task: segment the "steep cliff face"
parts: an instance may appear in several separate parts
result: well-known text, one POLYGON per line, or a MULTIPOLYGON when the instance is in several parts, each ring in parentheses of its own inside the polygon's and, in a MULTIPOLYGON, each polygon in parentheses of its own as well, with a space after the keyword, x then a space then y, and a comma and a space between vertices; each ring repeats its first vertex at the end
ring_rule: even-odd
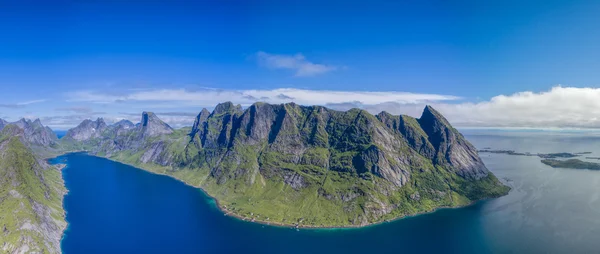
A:
POLYGON ((142 117, 140 124, 137 128, 140 133, 144 137, 152 137, 156 136, 169 134, 173 132, 173 129, 167 124, 162 121, 152 112, 143 112, 142 117))
POLYGON ((428 140, 435 149, 437 153, 433 159, 435 163, 448 166, 454 171, 461 176, 467 178, 479 179, 487 176, 489 172, 479 157, 476 149, 455 129, 448 122, 442 115, 431 107, 427 106, 418 121, 421 127, 427 134, 428 140))
POLYGON ((78 141, 83 141, 91 139, 100 137, 105 130, 106 130, 107 126, 102 118, 98 118, 98 119, 94 121, 87 119, 85 120, 75 128, 68 130, 65 136, 68 139, 72 139, 78 141))
POLYGON ((62 205, 63 196, 66 191, 63 186, 60 169, 49 165, 35 154, 30 148, 27 126, 23 125, 8 124, 0 133, 0 249, 2 253, 60 253, 60 241, 63 231, 66 227, 62 205))
POLYGON ((479 157, 476 149, 455 129, 450 124, 442 115, 430 106, 426 106, 420 118, 416 119, 412 117, 403 115, 399 116, 394 116, 384 112, 380 113, 377 117, 389 128, 395 130, 404 137, 410 146, 422 156, 429 159, 436 165, 440 165, 451 169, 462 177, 468 178, 479 179, 487 176, 488 170, 479 157))
POLYGON ((191 143, 193 143, 196 147, 200 148, 202 145, 202 140, 199 138, 203 136, 205 131, 206 131, 205 126, 210 113, 206 108, 203 108, 199 114, 197 116, 192 126, 192 129, 189 135, 192 140, 191 143))
POLYGON ((169 174, 201 187, 239 215, 259 214, 276 222, 331 226, 361 225, 430 210, 442 206, 464 205, 474 200, 502 195, 508 190, 485 168, 472 145, 437 112, 432 107, 426 107, 420 119, 383 113, 374 116, 364 110, 354 109, 344 112, 332 110, 319 106, 300 106, 293 103, 276 105, 256 103, 244 110, 229 101, 216 106, 212 113, 202 109, 191 129, 173 130, 152 114, 144 113, 139 126, 116 136, 105 136, 93 140, 92 152, 158 172, 169 174))

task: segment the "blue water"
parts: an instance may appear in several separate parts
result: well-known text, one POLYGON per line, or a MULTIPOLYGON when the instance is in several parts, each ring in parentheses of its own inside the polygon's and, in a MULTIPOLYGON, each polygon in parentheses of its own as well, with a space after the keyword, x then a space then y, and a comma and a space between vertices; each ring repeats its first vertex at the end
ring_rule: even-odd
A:
POLYGON ((56 130, 54 131, 57 136, 59 139, 66 135, 67 131, 61 130, 56 130))
MULTIPOLYGON (((472 206, 456 209, 445 209, 432 213, 359 229, 316 230, 275 227, 245 222, 224 215, 216 207, 213 201, 199 190, 167 176, 157 175, 122 164, 80 153, 58 157, 52 161, 68 164, 62 173, 69 191, 65 198, 68 227, 61 245, 65 253, 339 253, 552 253, 594 252, 600 248, 597 238, 600 232, 600 171, 554 169, 541 164, 537 158, 492 154, 481 155, 485 163, 499 177, 514 188, 509 195, 496 199, 480 202, 472 206)), ((525 152, 566 152, 594 151, 597 157, 600 149, 595 149, 600 140, 571 136, 517 134, 476 134, 466 136, 478 147, 490 147, 494 149, 512 149, 525 152)))

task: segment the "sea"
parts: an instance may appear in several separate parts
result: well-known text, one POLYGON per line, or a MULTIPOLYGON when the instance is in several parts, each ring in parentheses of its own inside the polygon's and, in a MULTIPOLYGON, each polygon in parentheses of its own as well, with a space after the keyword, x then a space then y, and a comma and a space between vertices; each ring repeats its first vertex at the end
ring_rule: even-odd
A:
MULTIPOLYGON (((296 229, 258 224, 226 216, 217 208, 215 201, 200 190, 167 176, 155 174, 116 162, 82 153, 72 153, 52 159, 52 163, 66 163, 63 175, 68 192, 64 201, 68 226, 61 244, 64 253, 308 253, 565 253, 600 253, 600 171, 552 168, 541 163, 539 157, 483 153, 479 155, 491 172, 512 188, 509 194, 499 198, 481 201, 467 207, 447 209, 362 228, 340 229, 296 229)), ((600 162, 586 157, 600 157, 600 133, 579 131, 499 130, 460 129, 466 138, 479 149, 514 150, 518 152, 544 153, 561 152, 592 152, 580 157, 585 160, 600 162)))

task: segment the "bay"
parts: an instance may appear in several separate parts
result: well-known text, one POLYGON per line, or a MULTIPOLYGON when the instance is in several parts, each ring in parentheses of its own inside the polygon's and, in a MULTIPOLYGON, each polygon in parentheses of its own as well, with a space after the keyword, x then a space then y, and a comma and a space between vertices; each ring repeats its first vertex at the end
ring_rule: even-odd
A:
MULTIPOLYGON (((65 208, 69 225, 62 242, 63 253, 366 253, 371 252, 386 253, 566 253, 596 252, 600 247, 597 237, 600 230, 600 171, 555 169, 540 163, 540 158, 500 154, 480 154, 490 171, 513 188, 508 196, 482 201, 470 206, 456 209, 441 209, 435 212, 358 229, 295 229, 262 225, 243 221, 227 216, 217 209, 214 201, 200 190, 167 176, 153 174, 130 166, 81 153, 73 153, 53 159, 53 163, 67 163, 62 173, 69 192, 65 197, 65 208)), ((600 137, 593 133, 532 132, 468 130, 462 132, 477 148, 509 149, 521 152, 593 152, 589 156, 600 156, 600 137)))

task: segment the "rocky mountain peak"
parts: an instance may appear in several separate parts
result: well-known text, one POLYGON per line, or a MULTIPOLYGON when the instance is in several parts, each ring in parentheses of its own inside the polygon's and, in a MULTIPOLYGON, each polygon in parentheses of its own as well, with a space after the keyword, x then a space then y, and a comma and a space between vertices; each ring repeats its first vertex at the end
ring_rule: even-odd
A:
POLYGON ((210 114, 210 112, 205 108, 203 108, 197 117, 197 119, 201 122, 206 120, 210 114))
POLYGON ((489 172, 478 155, 474 146, 470 143, 455 129, 451 126, 447 119, 429 105, 424 108, 422 116, 418 119, 418 123, 426 134, 429 142, 435 150, 435 154, 433 159, 436 164, 449 165, 460 175, 466 178, 470 178, 479 179, 488 175, 489 172))
POLYGON ((48 127, 43 126, 40 120, 38 118, 33 122, 30 120, 22 118, 18 121, 10 124, 22 130, 24 139, 26 142, 35 145, 44 146, 48 146, 55 145, 58 139, 54 131, 48 127))
POLYGON ((141 126, 147 126, 149 122, 150 120, 151 122, 151 118, 155 117, 155 114, 152 112, 148 112, 144 111, 143 113, 142 111, 142 118, 140 122, 141 126))
POLYGON ((210 112, 205 108, 203 108, 200 113, 196 116, 194 123, 192 126, 192 130, 190 134, 190 136, 194 137, 199 131, 203 130, 205 124, 207 120, 210 115, 210 112))
POLYGON ((451 127, 450 123, 449 123, 445 117, 431 106, 427 105, 424 109, 424 110, 420 118, 419 117, 419 122, 423 122, 423 125, 430 126, 428 127, 432 127, 435 125, 443 125, 447 127, 451 127))
POLYGON ((104 118, 97 118, 97 120, 93 121, 89 119, 85 120, 76 127, 69 130, 65 136, 66 138, 70 138, 78 141, 82 141, 87 140, 98 137, 106 130, 107 126, 103 119, 104 118))
POLYGON ((32 122, 32 125, 35 127, 43 127, 43 126, 40 119, 38 118, 36 119, 32 122))
POLYGON ((114 122, 114 126, 119 127, 124 129, 128 129, 133 127, 135 126, 131 121, 124 119, 119 121, 115 123, 114 122))
POLYGON ((16 122, 13 123, 19 127, 19 128, 23 129, 27 126, 30 125, 31 121, 31 120, 23 118, 22 118, 16 122))
POLYGON ((15 123, 7 123, 1 131, 0 129, 0 136, 18 136, 23 137, 24 135, 24 129, 20 127, 15 123))
POLYGON ((232 114, 240 112, 242 112, 242 110, 241 105, 234 105, 232 102, 228 101, 229 102, 220 103, 216 106, 212 114, 218 115, 221 114, 228 113, 232 114))
POLYGON ((160 119, 152 112, 148 112, 144 111, 142 114, 142 118, 139 126, 138 127, 141 131, 142 137, 151 136, 156 136, 164 134, 169 134, 173 132, 173 129, 169 125, 165 123, 160 119))

